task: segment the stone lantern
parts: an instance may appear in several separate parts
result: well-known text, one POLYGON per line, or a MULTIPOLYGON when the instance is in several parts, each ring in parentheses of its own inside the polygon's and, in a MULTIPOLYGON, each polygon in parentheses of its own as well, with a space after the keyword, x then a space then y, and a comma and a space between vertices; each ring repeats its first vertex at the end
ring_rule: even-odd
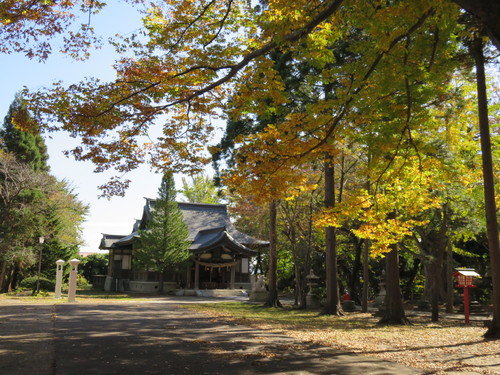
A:
POLYGON ((81 261, 77 259, 73 259, 69 261, 71 267, 70 270, 70 274, 68 290, 68 302, 75 302, 76 298, 76 290, 77 282, 78 266, 80 262, 81 261))
POLYGON ((61 298, 62 279, 63 269, 63 265, 65 264, 65 260, 60 259, 56 261, 56 277, 55 294, 55 298, 57 299, 61 298))
POLYGON ((307 284, 309 290, 307 295, 306 296, 306 303, 308 308, 316 308, 320 306, 319 301, 316 300, 313 295, 312 292, 313 287, 317 285, 317 281, 319 278, 318 276, 314 274, 313 269, 311 269, 309 275, 306 276, 307 284))

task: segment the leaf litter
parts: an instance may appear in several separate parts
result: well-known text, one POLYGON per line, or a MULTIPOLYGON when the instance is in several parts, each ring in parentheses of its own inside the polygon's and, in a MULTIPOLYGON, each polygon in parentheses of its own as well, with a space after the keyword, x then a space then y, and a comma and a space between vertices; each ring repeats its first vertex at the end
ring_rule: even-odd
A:
POLYGON ((305 342, 311 342, 336 349, 371 356, 398 363, 433 374, 463 373, 472 374, 500 374, 500 341, 488 341, 481 338, 486 329, 476 323, 467 325, 455 319, 443 319, 439 322, 431 322, 428 316, 410 316, 412 325, 400 326, 386 326, 378 324, 378 318, 369 313, 347 313, 344 317, 320 316, 312 311, 310 315, 311 323, 306 320, 294 321, 279 318, 275 320, 267 316, 261 319, 242 315, 240 310, 236 315, 224 308, 220 309, 216 305, 202 309, 219 319, 232 321, 241 324, 271 331, 289 336, 305 342))

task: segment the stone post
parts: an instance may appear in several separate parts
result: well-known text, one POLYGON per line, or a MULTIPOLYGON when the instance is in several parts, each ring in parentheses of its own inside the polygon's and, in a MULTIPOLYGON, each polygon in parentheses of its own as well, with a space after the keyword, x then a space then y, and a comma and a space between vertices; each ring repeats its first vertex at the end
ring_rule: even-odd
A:
POLYGON ((55 294, 55 298, 57 299, 61 298, 62 278, 63 270, 63 266, 65 262, 65 261, 60 259, 56 261, 56 275, 55 294))
POLYGON ((71 266, 70 273, 69 281, 68 294, 68 302, 75 302, 76 298, 77 275, 78 273, 78 264, 81 262, 77 259, 73 259, 69 261, 69 262, 71 266))

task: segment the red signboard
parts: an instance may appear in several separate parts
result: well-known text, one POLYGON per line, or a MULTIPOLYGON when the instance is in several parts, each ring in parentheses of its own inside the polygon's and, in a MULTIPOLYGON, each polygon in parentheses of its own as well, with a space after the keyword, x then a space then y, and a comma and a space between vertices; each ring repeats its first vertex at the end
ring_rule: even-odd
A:
POLYGON ((455 276, 457 280, 457 287, 461 288, 476 287, 474 284, 474 280, 475 278, 481 276, 474 271, 470 269, 460 269, 462 270, 457 270, 457 272, 452 276, 455 276))
POLYGON ((474 282, 474 277, 470 276, 466 276, 461 274, 458 274, 457 277, 457 286, 460 287, 475 287, 474 282))

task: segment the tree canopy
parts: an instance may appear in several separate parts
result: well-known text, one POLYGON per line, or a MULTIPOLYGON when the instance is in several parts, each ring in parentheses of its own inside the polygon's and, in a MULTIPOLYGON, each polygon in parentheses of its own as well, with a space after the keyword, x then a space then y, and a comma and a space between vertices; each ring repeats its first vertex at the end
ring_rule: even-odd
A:
MULTIPOLYGON (((466 144, 461 144, 455 157, 448 157, 454 150, 443 148, 457 131, 469 139, 474 130, 464 133, 459 113, 467 96, 455 90, 461 74, 468 80, 473 61, 468 46, 482 44, 487 34, 498 49, 498 3, 491 0, 480 2, 456 0, 391 1, 347 0, 285 2, 278 0, 255 3, 235 0, 209 1, 172 0, 150 4, 143 18, 143 29, 137 34, 113 42, 122 57, 115 63, 116 79, 108 83, 92 77, 70 87, 58 82, 52 88, 30 95, 31 108, 48 131, 66 131, 82 140, 80 145, 69 152, 78 160, 91 160, 100 172, 114 167, 121 174, 148 162, 156 169, 197 173, 208 160, 205 149, 215 131, 215 119, 226 119, 240 134, 226 139, 232 149, 231 171, 225 177, 233 192, 255 202, 271 202, 273 223, 276 217, 276 202, 280 199, 294 199, 311 187, 310 179, 301 173, 319 160, 325 172, 325 209, 316 216, 316 224, 328 228, 327 243, 336 243, 337 229, 350 222, 348 234, 369 241, 373 255, 391 254, 391 274, 398 271, 398 253, 408 238, 415 234, 414 242, 423 255, 433 217, 442 217, 441 229, 448 242, 448 222, 453 190, 471 190, 477 175, 464 173, 453 187, 445 182, 454 175, 449 165, 464 165, 469 152, 466 144), (469 22, 458 4, 479 18, 479 23, 469 22), (350 180, 349 165, 356 165, 356 176, 350 180), (162 135, 152 135, 156 127, 161 127, 162 135)), ((479 97, 483 107, 479 110, 482 125, 489 123, 483 83, 479 97)), ((127 184, 118 178, 111 181, 108 193, 120 195, 127 184)), ((500 333, 500 298, 495 297, 495 323, 500 333)), ((212 147, 211 152, 216 155, 226 152, 228 145, 221 142, 220 147, 212 147)), ((396 279, 391 289, 397 296, 400 282, 396 279)), ((329 259, 327 250, 327 265, 336 266, 337 258, 329 259)), ((273 224, 270 230, 273 241, 276 236, 273 224)), ((500 280, 493 270, 494 280, 500 280)))

